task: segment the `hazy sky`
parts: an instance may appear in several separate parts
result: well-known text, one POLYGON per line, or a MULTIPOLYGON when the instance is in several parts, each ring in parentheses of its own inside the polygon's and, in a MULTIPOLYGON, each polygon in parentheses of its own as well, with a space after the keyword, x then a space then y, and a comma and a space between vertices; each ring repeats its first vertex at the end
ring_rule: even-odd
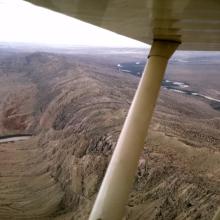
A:
POLYGON ((61 44, 70 44, 100 46, 132 46, 130 47, 139 46, 147 46, 142 43, 105 30, 67 16, 38 7, 32 5, 21 0, 0 0, 0 42, 19 42, 38 43, 61 44))

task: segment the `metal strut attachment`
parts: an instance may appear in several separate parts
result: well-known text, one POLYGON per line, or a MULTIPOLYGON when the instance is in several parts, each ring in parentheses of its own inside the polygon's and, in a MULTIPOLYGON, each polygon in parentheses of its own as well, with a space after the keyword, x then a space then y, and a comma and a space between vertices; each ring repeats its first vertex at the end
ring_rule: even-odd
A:
POLYGON ((120 220, 123 218, 125 207, 133 182, 136 171, 139 158, 142 151, 150 122, 155 105, 168 61, 180 43, 176 42, 164 40, 154 40, 148 59, 149 59, 144 71, 128 114, 109 165, 91 213, 89 220, 120 220))

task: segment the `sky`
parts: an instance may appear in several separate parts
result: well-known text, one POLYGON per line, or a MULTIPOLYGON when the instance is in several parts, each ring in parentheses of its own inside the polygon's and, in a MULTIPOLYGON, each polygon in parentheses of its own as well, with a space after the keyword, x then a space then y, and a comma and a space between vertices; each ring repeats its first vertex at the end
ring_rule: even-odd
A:
POLYGON ((0 0, 0 42, 15 42, 60 45, 83 45, 98 46, 121 47, 146 47, 147 45, 140 42, 114 33, 67 16, 42 8, 30 4, 21 0, 0 0))

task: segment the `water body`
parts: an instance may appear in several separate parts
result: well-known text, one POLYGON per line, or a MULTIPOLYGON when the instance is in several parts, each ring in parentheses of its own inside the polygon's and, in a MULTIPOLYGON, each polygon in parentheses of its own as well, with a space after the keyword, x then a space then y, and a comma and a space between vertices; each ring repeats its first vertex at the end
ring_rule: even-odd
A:
POLYGON ((176 92, 180 92, 184 93, 184 90, 185 88, 189 88, 189 84, 183 82, 179 82, 173 81, 166 79, 165 78, 162 82, 162 86, 168 89, 176 92))
POLYGON ((19 141, 23 141, 28 139, 31 138, 31 135, 27 134, 29 135, 12 135, 4 136, 0 136, 0 143, 5 143, 19 141))
MULTIPOLYGON (((168 79, 164 79, 162 82, 162 86, 163 88, 171 91, 174 92, 197 97, 209 101, 210 106, 216 110, 219 110, 220 112, 220 99, 216 99, 212 97, 201 94, 191 88, 190 85, 184 82, 180 82, 174 81, 168 79)), ((145 62, 140 62, 136 61, 138 62, 121 63, 117 65, 118 70, 122 72, 129 73, 136 76, 141 76, 145 66, 145 62)))

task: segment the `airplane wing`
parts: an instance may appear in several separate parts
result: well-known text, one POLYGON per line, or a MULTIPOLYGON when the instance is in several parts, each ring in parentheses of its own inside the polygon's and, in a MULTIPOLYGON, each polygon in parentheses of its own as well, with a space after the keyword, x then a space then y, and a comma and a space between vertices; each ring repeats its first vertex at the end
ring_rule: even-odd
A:
POLYGON ((181 44, 178 49, 187 50, 220 50, 220 7, 219 0, 135 0, 55 0, 27 0, 30 2, 47 8, 76 18, 123 35, 140 41, 146 43, 151 44, 153 39, 181 41, 181 44))

